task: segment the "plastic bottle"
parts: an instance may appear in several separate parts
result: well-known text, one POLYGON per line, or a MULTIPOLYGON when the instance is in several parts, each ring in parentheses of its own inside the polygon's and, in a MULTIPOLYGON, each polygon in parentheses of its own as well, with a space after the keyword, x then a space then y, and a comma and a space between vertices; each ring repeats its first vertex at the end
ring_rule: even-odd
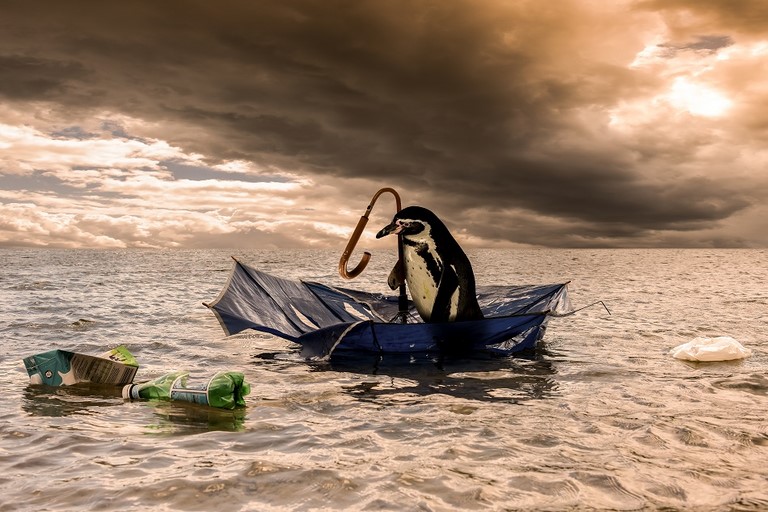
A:
POLYGON ((245 382, 243 373, 227 371, 215 373, 205 384, 187 385, 187 374, 181 376, 174 381, 170 390, 170 400, 179 400, 191 402, 218 408, 233 409, 239 406, 245 406, 244 396, 250 393, 250 385, 245 382))
POLYGON ((184 401, 220 408, 231 409, 241 406, 245 406, 244 396, 250 393, 250 385, 244 381, 244 375, 240 372, 219 372, 213 375, 207 382, 189 386, 187 384, 189 371, 180 371, 167 374, 148 382, 127 385, 123 388, 122 395, 124 399, 166 399, 184 401))
POLYGON ((186 371, 177 371, 162 376, 150 381, 136 384, 129 384, 124 386, 122 392, 123 399, 137 399, 141 398, 148 399, 153 399, 162 398, 169 399, 171 387, 176 380, 181 377, 190 374, 186 371))

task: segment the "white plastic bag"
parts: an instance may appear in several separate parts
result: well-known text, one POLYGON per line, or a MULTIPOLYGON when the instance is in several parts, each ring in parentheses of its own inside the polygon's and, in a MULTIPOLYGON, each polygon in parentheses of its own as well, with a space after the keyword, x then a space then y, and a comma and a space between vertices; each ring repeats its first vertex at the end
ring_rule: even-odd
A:
POLYGON ((670 354, 677 359, 693 361, 703 361, 707 362, 718 361, 725 361, 745 358, 751 355, 752 351, 746 348, 733 338, 728 336, 722 336, 713 338, 699 337, 695 338, 689 342, 678 346, 670 350, 670 354))

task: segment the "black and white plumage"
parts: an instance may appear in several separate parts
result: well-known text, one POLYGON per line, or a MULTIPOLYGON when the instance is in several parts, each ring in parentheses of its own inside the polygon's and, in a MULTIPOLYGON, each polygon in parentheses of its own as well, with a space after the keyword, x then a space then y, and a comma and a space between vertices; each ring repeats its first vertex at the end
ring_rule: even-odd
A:
MULTIPOLYGON (((425 322, 444 322, 482 319, 483 315, 477 302, 475 280, 471 264, 468 258, 442 221, 431 210, 418 206, 409 206, 397 213, 390 224, 377 233, 377 238, 392 234, 402 234, 405 274, 404 278, 409 288, 418 312, 425 322)), ((397 266, 389 280, 389 284, 394 290, 402 281, 403 277, 396 274, 397 266)))

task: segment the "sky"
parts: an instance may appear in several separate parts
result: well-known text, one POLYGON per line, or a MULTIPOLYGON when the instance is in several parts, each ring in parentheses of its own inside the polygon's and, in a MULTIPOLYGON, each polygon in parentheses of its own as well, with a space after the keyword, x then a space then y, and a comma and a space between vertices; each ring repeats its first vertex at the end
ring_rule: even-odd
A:
MULTIPOLYGON (((129 2, 2 0, 0 20, 0 247, 125 248, 342 248, 374 193, 383 186, 397 189, 404 205, 419 204, 434 211, 466 247, 768 247, 768 3, 763 0, 317 0, 133 0, 129 2)), ((396 213, 392 196, 380 197, 359 248, 390 247, 390 240, 374 240, 374 233, 396 213)))

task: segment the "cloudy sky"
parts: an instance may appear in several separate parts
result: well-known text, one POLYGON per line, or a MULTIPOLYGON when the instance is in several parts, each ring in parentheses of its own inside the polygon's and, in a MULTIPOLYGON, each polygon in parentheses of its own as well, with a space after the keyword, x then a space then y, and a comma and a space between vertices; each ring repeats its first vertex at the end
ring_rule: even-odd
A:
MULTIPOLYGON (((3 0, 0 18, 0 246, 119 247, 341 248, 375 191, 387 185, 399 190, 404 204, 422 204, 441 216, 464 245, 472 247, 767 247, 768 235, 768 3, 763 0, 406 0, 133 0, 129 2, 3 0)), ((391 196, 381 196, 362 244, 375 249, 373 233, 395 213, 391 196)))

